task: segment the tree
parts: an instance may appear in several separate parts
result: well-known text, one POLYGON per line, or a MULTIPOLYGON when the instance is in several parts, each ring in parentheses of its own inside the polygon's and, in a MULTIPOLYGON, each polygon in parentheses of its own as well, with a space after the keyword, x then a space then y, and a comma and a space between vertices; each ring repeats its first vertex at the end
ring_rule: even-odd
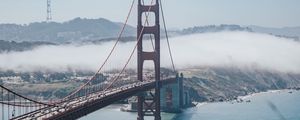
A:
POLYGON ((95 79, 91 81, 92 85, 98 84, 106 80, 107 78, 107 76, 102 75, 104 74, 98 73, 100 74, 96 74, 95 79))
POLYGON ((44 74, 41 72, 34 72, 33 75, 34 79, 38 81, 46 80, 45 79, 44 74))
POLYGON ((63 73, 52 73, 51 75, 50 73, 49 79, 52 80, 63 80, 67 78, 67 76, 63 73))
POLYGON ((30 82, 30 79, 31 77, 29 73, 21 73, 20 75, 21 79, 25 81, 30 82))
POLYGON ((9 70, 4 73, 5 75, 4 76, 8 77, 12 76, 16 76, 16 73, 11 70, 9 70))
POLYGON ((58 90, 53 93, 55 97, 60 98, 64 97, 64 96, 68 95, 68 94, 70 91, 66 89, 60 89, 58 90))

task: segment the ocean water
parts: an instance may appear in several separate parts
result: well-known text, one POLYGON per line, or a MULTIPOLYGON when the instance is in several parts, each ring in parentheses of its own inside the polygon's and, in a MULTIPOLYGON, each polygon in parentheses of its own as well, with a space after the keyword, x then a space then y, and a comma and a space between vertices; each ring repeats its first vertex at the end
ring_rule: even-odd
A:
MULTIPOLYGON (((300 120, 300 91, 293 91, 291 94, 289 90, 282 91, 277 91, 275 92, 261 93, 250 96, 245 97, 246 100, 250 100, 251 102, 236 103, 236 102, 211 103, 204 104, 198 105, 195 107, 184 110, 184 112, 177 114, 162 113, 162 119, 165 120, 300 120)), ((99 119, 108 120, 132 120, 136 119, 136 113, 120 112, 120 105, 112 105, 100 110, 99 110, 80 119, 81 120, 101 120, 99 119)), ((146 120, 150 120, 154 118, 146 118, 146 120)))

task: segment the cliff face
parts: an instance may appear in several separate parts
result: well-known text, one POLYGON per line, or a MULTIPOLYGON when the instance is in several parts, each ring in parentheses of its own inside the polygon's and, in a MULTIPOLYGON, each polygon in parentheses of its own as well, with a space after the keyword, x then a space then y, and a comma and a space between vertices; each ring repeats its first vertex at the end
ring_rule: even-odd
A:
POLYGON ((252 93, 265 91, 270 90, 291 88, 300 87, 300 74, 292 73, 283 73, 279 72, 262 70, 256 69, 257 70, 252 69, 252 70, 233 68, 222 68, 210 67, 208 68, 202 68, 183 70, 182 72, 186 75, 185 78, 186 78, 184 82, 185 86, 189 89, 194 100, 199 101, 209 101, 220 100, 233 99, 238 96, 246 95, 252 93))

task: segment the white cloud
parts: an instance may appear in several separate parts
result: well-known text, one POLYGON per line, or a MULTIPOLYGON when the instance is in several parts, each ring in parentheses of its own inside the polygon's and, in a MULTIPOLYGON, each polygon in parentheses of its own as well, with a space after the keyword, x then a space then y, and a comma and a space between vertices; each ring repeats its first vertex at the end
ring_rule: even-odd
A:
MULTIPOLYGON (((172 38, 170 40, 175 62, 177 68, 185 68, 197 66, 231 66, 243 68, 244 67, 250 68, 254 66, 264 69, 285 72, 293 72, 300 73, 300 43, 288 39, 280 38, 265 34, 252 33, 246 32, 221 32, 217 33, 213 33, 197 34, 172 38)), ((59 46, 45 46, 37 48, 31 51, 4 53, 0 54, 0 69, 5 70, 27 71, 48 70, 53 71, 82 70, 96 71, 104 60, 113 45, 113 41, 99 45, 91 45, 77 46, 73 45, 59 46)), ((113 57, 109 60, 109 64, 105 66, 105 70, 112 69, 117 69, 122 67, 127 59, 135 44, 135 42, 130 42, 126 43, 121 43, 118 45, 113 57)), ((162 40, 161 47, 162 52, 161 59, 163 67, 170 67, 170 61, 165 40, 162 40)), ((129 65, 130 68, 136 68, 136 53, 129 65)), ((144 46, 150 48, 153 46, 144 46)))

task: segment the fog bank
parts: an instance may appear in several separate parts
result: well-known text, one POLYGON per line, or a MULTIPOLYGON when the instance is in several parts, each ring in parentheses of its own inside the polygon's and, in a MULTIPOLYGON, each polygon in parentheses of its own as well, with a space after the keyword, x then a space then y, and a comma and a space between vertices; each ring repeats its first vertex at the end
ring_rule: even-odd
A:
MULTIPOLYGON (((172 38, 170 40, 176 66, 179 69, 203 66, 226 67, 251 68, 255 67, 261 69, 283 72, 289 72, 300 73, 300 42, 296 42, 292 40, 283 38, 276 37, 271 35, 245 32, 220 32, 214 33, 197 34, 172 38)), ((78 46, 74 45, 48 46, 42 46, 30 51, 4 53, 0 54, 0 71, 11 70, 24 72, 41 71, 58 71, 60 72, 73 70, 96 71, 109 53, 109 51, 113 45, 113 42, 108 42, 100 45, 88 45, 78 46)), ((119 69, 123 66, 133 48, 134 48, 135 42, 128 42, 126 43, 120 43, 117 47, 112 58, 109 61, 104 70, 119 69)), ((165 40, 162 40, 161 47, 162 52, 161 57, 162 67, 170 67, 171 65, 167 45, 165 40)), ((129 65, 129 68, 136 69, 136 53, 129 65)), ((153 48, 148 40, 148 46, 143 46, 149 50, 153 48)))

